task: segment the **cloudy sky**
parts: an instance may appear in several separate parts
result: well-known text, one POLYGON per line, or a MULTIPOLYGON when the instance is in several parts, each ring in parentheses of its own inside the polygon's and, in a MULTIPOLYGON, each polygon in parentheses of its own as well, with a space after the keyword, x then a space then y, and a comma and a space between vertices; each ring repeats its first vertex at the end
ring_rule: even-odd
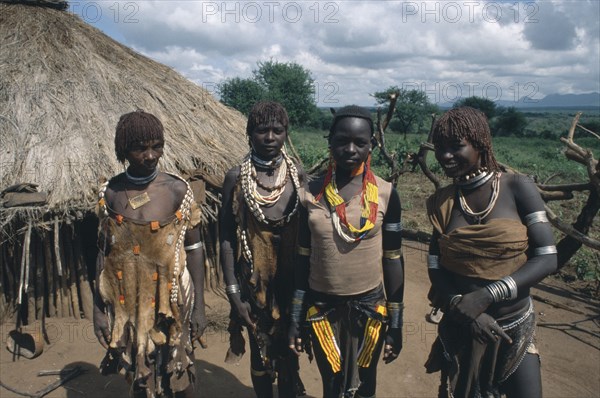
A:
POLYGON ((600 90, 600 4, 599 0, 523 1, 306 1, 201 1, 197 0, 123 1, 106 0, 86 1, 73 0, 70 11, 120 42, 162 63, 169 65, 191 80, 213 92, 219 82, 232 77, 250 78, 259 61, 297 62, 311 71, 315 82, 317 100, 320 106, 338 106, 350 103, 374 105, 371 94, 394 85, 410 89, 424 89, 435 104, 451 103, 460 97, 476 95, 495 100, 516 101, 525 96, 536 98, 555 93, 588 93, 600 90))

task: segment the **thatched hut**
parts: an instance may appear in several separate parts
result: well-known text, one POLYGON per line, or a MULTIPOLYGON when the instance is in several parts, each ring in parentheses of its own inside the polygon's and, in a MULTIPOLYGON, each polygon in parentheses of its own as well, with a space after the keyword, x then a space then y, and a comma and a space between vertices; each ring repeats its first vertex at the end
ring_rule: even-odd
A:
POLYGON ((50 7, 39 6, 42 0, 17 1, 1 0, 0 12, 0 192, 16 184, 31 183, 11 190, 22 191, 4 195, 4 202, 0 204, 1 249, 0 284, 0 314, 21 301, 20 314, 25 322, 45 316, 90 316, 96 248, 94 208, 99 181, 123 170, 114 153, 114 131, 119 115, 141 108, 158 116, 164 124, 167 143, 160 168, 171 171, 198 171, 217 186, 226 171, 247 149, 244 133, 245 119, 241 114, 222 105, 206 91, 168 67, 153 61, 118 43, 72 14, 64 11, 64 1, 52 1, 50 7))

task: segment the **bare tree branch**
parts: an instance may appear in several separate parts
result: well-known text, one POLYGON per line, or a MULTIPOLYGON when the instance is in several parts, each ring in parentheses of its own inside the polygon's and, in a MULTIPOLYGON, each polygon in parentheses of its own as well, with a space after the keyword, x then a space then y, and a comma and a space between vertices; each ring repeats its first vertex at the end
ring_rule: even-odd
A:
POLYGON ((440 183, 438 179, 432 171, 429 168, 426 161, 429 150, 435 150, 432 142, 433 130, 436 117, 435 113, 431 115, 431 125, 430 130, 428 136, 427 142, 420 145, 419 151, 416 157, 418 164, 425 175, 434 185, 436 190, 440 188, 440 183))
POLYGON ((572 226, 568 225, 561 221, 551 209, 547 206, 545 206, 549 221, 551 222, 554 227, 560 230, 560 231, 573 238, 582 244, 596 250, 600 250, 600 241, 590 238, 586 235, 578 231, 572 226))

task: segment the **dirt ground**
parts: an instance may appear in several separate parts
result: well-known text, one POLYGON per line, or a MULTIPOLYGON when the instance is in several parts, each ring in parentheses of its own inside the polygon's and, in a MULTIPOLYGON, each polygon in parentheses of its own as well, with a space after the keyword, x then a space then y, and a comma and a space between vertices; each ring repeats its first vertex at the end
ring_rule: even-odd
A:
MULTIPOLYGON (((598 301, 583 296, 559 279, 550 276, 532 292, 538 297, 534 302, 538 319, 537 338, 542 360, 542 377, 545 397, 600 397, 600 307, 598 301)), ((127 397, 128 385, 121 375, 101 376, 96 369, 104 354, 93 333, 93 326, 89 320, 47 319, 47 329, 51 343, 46 345, 42 355, 34 359, 14 359, 6 348, 6 338, 13 324, 0 325, 2 340, 0 350, 0 382, 21 391, 33 394, 57 380, 59 376, 36 376, 41 370, 58 370, 81 366, 86 372, 46 395, 55 398, 127 397)), ((423 365, 436 334, 436 326, 425 321, 425 316, 429 311, 426 295, 429 285, 425 267, 426 247, 414 242, 405 242, 406 272, 404 347, 398 360, 388 365, 381 362, 379 369, 377 397, 435 397, 438 384, 438 375, 426 374, 423 365)), ((249 354, 245 355, 238 365, 224 364, 228 341, 227 332, 213 329, 207 332, 208 349, 196 349, 196 367, 198 379, 198 397, 254 397, 249 374, 249 354)), ((301 375, 307 390, 307 397, 320 397, 322 393, 319 374, 315 363, 310 364, 304 355, 301 360, 301 375)), ((209 315, 222 318, 228 311, 228 304, 221 298, 210 294, 206 301, 210 304, 209 315)), ((5 398, 19 396, 0 386, 0 397, 5 398)))

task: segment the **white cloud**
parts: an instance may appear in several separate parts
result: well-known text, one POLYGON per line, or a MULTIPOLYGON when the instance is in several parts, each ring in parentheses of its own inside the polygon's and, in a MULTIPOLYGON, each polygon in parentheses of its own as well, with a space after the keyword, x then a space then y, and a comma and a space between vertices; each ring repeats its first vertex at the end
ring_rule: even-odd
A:
POLYGON ((106 18, 95 24, 126 45, 176 69, 195 82, 212 82, 233 77, 249 77, 257 62, 272 59, 284 62, 297 62, 310 70, 318 85, 320 105, 330 106, 333 98, 340 104, 353 103, 368 105, 375 103, 368 93, 384 90, 391 85, 418 85, 426 89, 434 101, 444 102, 451 88, 461 87, 463 95, 486 95, 484 88, 501 88, 502 99, 511 100, 526 87, 534 87, 540 95, 555 93, 600 91, 600 31, 598 17, 600 4, 597 0, 539 1, 376 1, 291 2, 287 1, 149 1, 102 3, 106 18), (138 22, 125 24, 126 16, 131 16, 138 22))

